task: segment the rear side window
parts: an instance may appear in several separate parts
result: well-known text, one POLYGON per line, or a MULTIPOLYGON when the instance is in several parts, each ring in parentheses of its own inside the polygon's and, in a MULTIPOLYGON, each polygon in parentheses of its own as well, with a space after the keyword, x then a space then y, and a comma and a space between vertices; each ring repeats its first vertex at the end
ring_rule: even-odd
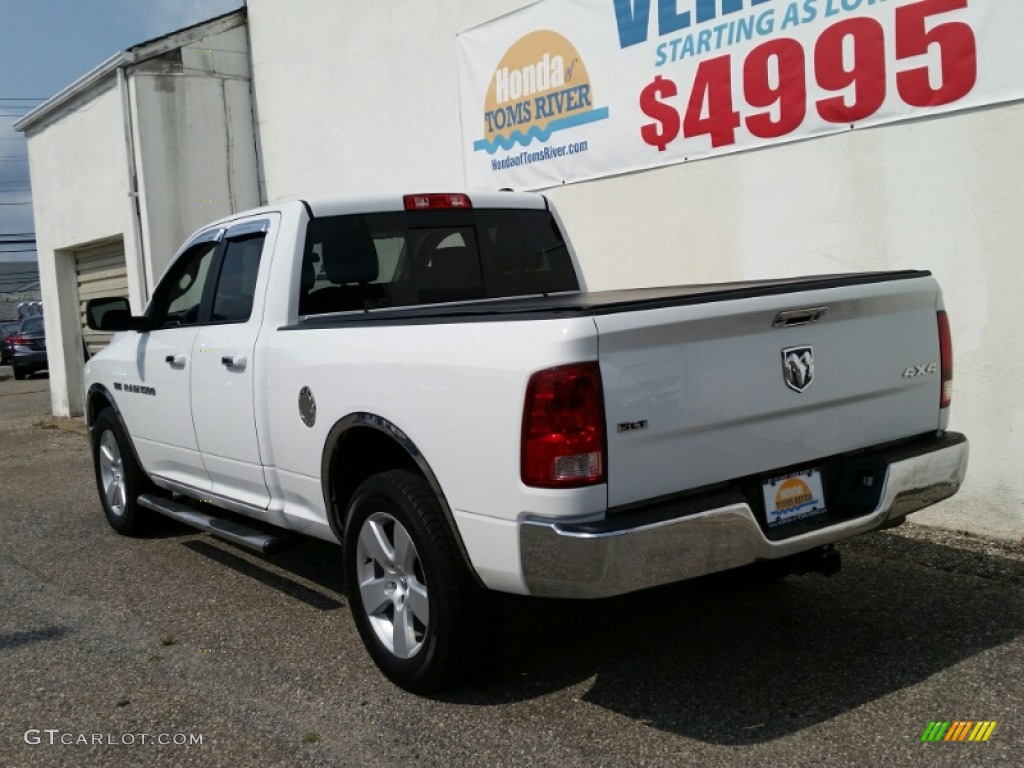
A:
POLYGON ((258 234, 244 238, 229 240, 226 245, 213 303, 211 322, 245 322, 249 320, 253 305, 261 255, 266 235, 258 234))
POLYGON ((505 209, 409 211, 318 218, 308 224, 299 301, 301 315, 577 291, 579 286, 564 239, 549 211, 505 209))

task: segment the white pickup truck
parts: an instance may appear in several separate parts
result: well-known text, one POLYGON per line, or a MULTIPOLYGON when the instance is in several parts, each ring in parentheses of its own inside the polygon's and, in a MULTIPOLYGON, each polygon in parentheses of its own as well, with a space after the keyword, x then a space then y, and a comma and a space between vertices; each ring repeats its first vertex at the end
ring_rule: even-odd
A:
POLYGON ((908 514, 956 493, 966 472, 968 440, 946 429, 952 388, 952 345, 939 287, 928 272, 910 271, 588 293, 575 253, 550 202, 543 195, 481 192, 293 201, 232 216, 203 228, 184 245, 160 280, 144 316, 132 316, 125 298, 92 300, 86 310, 91 328, 121 332, 86 365, 87 407, 99 493, 108 521, 121 534, 135 534, 159 512, 261 553, 269 552, 297 533, 340 544, 351 611, 368 651, 385 674, 405 688, 422 693, 448 684, 488 645, 487 590, 542 596, 597 599, 764 561, 829 573, 839 568, 835 541, 901 523, 908 514))

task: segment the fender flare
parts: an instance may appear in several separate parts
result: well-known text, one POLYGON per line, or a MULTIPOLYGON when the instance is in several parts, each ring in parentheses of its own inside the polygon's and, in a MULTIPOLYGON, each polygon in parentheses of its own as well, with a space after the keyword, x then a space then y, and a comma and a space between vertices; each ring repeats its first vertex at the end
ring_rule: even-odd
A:
POLYGON ((368 428, 386 435, 404 450, 415 464, 435 495, 468 571, 479 585, 483 585, 473 566, 453 514, 437 478, 423 454, 408 435, 388 419, 369 412, 356 412, 345 416, 336 422, 327 435, 322 453, 321 466, 321 487, 329 524, 338 541, 344 541, 342 526, 337 518, 345 514, 345 510, 338 510, 338 516, 333 512, 334 502, 331 491, 331 459, 338 444, 346 433, 354 429, 368 428))
POLYGON ((148 474, 140 460, 135 447, 133 437, 128 429, 118 404, 108 389, 103 384, 93 383, 86 394, 85 402, 86 406, 85 413, 87 425, 90 435, 90 447, 92 443, 92 435, 95 425, 91 423, 89 403, 94 395, 100 395, 107 402, 114 412, 123 432, 128 439, 129 446, 134 460, 139 468, 148 478, 148 474))

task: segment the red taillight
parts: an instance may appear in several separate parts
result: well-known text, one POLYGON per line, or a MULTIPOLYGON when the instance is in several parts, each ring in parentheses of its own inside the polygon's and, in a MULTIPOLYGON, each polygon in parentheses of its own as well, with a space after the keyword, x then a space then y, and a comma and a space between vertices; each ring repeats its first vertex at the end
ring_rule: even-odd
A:
POLYGON ((446 194, 430 193, 432 194, 405 195, 403 199, 406 210, 453 209, 468 209, 472 207, 469 197, 464 194, 446 194))
POLYGON ((19 334, 13 337, 8 337, 10 344, 15 345, 27 346, 31 343, 24 336, 19 334))
POLYGON ((937 315, 940 347, 941 390, 940 395, 940 408, 946 408, 951 404, 953 385, 953 355, 951 335, 948 317, 946 311, 938 311, 937 315))
POLYGON ((585 486, 605 482, 605 433, 603 395, 598 363, 591 362, 552 368, 533 374, 527 388, 524 411, 521 456, 521 477, 524 484, 535 487, 558 488, 585 486))

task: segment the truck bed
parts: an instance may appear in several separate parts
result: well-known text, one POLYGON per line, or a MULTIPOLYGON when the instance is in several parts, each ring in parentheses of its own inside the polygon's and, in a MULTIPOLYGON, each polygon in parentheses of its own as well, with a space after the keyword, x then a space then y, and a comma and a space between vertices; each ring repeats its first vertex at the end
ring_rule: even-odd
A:
POLYGON ((808 276, 793 278, 672 286, 509 298, 424 306, 378 309, 311 316, 279 330, 291 330, 331 328, 348 325, 379 324, 390 325, 509 320, 537 320, 554 317, 607 315, 634 311, 719 302, 929 277, 932 272, 921 270, 905 270, 808 276))

